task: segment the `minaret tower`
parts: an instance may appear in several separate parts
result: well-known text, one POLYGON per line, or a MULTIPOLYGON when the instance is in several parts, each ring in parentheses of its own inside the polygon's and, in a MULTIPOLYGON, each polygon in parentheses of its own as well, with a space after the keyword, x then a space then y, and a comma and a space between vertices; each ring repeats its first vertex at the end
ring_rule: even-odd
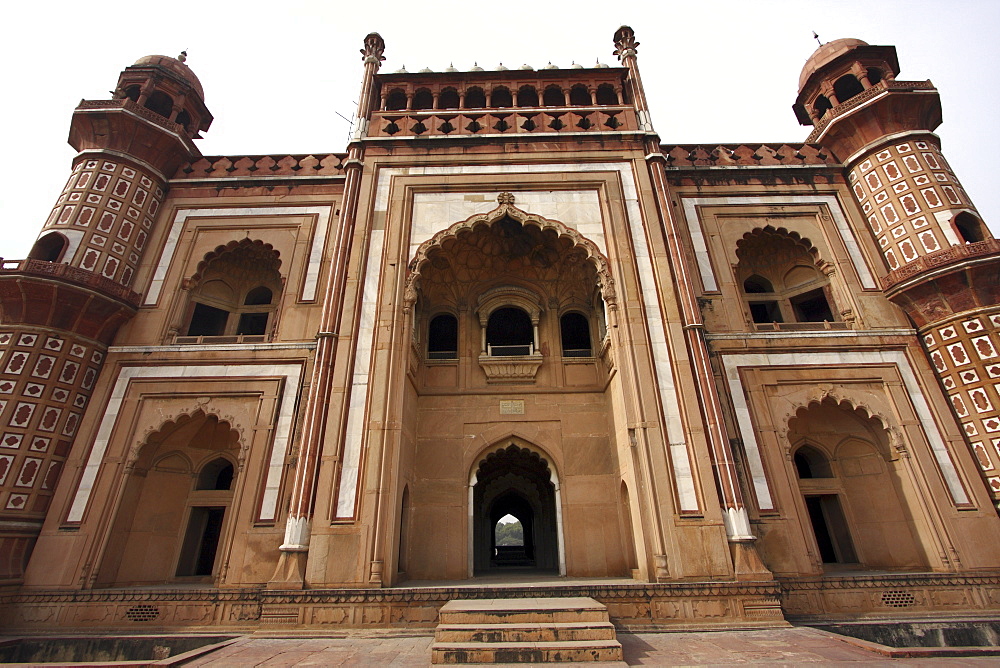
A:
POLYGON ((132 289, 135 272, 148 243, 168 178, 182 162, 201 157, 192 140, 213 121, 203 101, 203 88, 180 54, 178 59, 161 56, 146 56, 122 72, 111 100, 82 100, 72 117, 69 142, 77 151, 72 172, 27 259, 0 263, 0 584, 17 583, 29 556, 106 353, 120 326, 136 313, 140 298, 132 289))
POLYGON ((941 122, 940 96, 930 81, 899 81, 895 47, 872 46, 858 39, 839 39, 821 46, 803 67, 795 111, 801 123, 815 126, 807 141, 824 145, 844 164, 852 191, 886 262, 881 279, 885 296, 904 309, 918 329, 919 336, 977 459, 994 500, 1000 500, 1000 242, 994 239, 942 154, 939 138, 932 132, 941 122))

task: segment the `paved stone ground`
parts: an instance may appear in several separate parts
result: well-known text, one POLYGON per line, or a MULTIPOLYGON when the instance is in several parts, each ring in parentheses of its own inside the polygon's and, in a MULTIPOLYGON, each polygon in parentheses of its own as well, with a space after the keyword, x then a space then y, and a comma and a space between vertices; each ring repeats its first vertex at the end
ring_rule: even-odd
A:
MULTIPOLYGON (((937 658, 931 659, 891 659, 847 643, 830 634, 808 628, 795 628, 742 631, 655 633, 619 633, 618 637, 623 646, 625 662, 628 666, 727 666, 741 664, 770 664, 776 666, 794 666, 819 663, 842 665, 857 664, 882 665, 904 663, 915 665, 983 666, 1000 664, 1000 657, 937 658)), ((217 667, 274 666, 429 666, 432 635, 368 632, 351 632, 338 637, 310 638, 284 638, 248 637, 184 665, 217 667)), ((589 664, 545 664, 585 666, 589 664)))

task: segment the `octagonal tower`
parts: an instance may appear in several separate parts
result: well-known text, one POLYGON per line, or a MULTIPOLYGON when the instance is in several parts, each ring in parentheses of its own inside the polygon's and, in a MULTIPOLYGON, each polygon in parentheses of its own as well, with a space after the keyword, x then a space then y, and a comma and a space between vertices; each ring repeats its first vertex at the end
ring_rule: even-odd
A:
POLYGON ((201 156, 193 141, 212 121, 199 80, 184 62, 184 57, 146 56, 122 72, 111 100, 82 100, 73 115, 68 142, 78 151, 70 175, 27 259, 0 263, 0 584, 18 582, 39 532, 63 464, 73 446, 75 434, 107 352, 120 326, 136 313, 140 297, 132 289, 135 271, 147 246, 168 179, 181 163, 201 156))
POLYGON ((980 466, 995 503, 1000 497, 1000 290, 1000 243, 993 237, 941 152, 941 141, 933 132, 942 120, 940 96, 930 81, 899 81, 895 47, 872 46, 858 39, 841 39, 822 45, 808 60, 802 72, 794 111, 802 124, 815 126, 807 141, 824 145, 843 162, 854 196, 883 255, 882 288, 889 299, 904 309, 912 320, 980 466))

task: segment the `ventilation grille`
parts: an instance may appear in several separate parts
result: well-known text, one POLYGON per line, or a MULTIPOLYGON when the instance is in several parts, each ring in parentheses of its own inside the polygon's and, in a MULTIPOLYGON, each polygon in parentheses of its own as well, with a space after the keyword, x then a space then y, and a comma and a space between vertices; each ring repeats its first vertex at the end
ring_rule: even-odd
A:
POLYGON ((906 591, 896 590, 890 590, 882 593, 881 600, 884 606, 897 608, 908 607, 916 605, 916 600, 914 594, 906 591))
POLYGON ((125 616, 129 621, 136 622, 146 622, 155 620, 159 615, 159 608, 151 604, 138 604, 131 607, 125 612, 125 616))

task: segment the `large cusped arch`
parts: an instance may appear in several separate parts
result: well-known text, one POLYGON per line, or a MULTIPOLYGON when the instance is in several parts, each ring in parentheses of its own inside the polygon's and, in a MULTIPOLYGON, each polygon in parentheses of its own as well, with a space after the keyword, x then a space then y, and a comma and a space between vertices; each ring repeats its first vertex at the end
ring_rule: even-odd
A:
POLYGON ((615 283, 610 271, 610 263, 594 242, 563 223, 526 212, 514 206, 514 195, 503 192, 498 198, 499 205, 490 212, 475 215, 438 232, 419 246, 409 261, 404 293, 404 300, 409 307, 416 302, 419 292, 421 279, 428 264, 432 262, 436 253, 451 241, 455 241, 463 234, 484 226, 490 227, 501 221, 510 220, 526 227, 531 226, 543 231, 553 231, 557 238, 568 240, 574 250, 579 250, 595 270, 598 285, 602 297, 609 308, 614 308, 617 302, 615 283))
POLYGON ((469 477, 469 534, 468 557, 469 576, 529 570, 566 574, 564 538, 559 477, 551 457, 538 447, 514 435, 493 443, 473 459, 469 477), (524 532, 524 544, 521 550, 511 550, 505 554, 493 544, 493 529, 499 519, 509 513, 521 522, 524 532))

